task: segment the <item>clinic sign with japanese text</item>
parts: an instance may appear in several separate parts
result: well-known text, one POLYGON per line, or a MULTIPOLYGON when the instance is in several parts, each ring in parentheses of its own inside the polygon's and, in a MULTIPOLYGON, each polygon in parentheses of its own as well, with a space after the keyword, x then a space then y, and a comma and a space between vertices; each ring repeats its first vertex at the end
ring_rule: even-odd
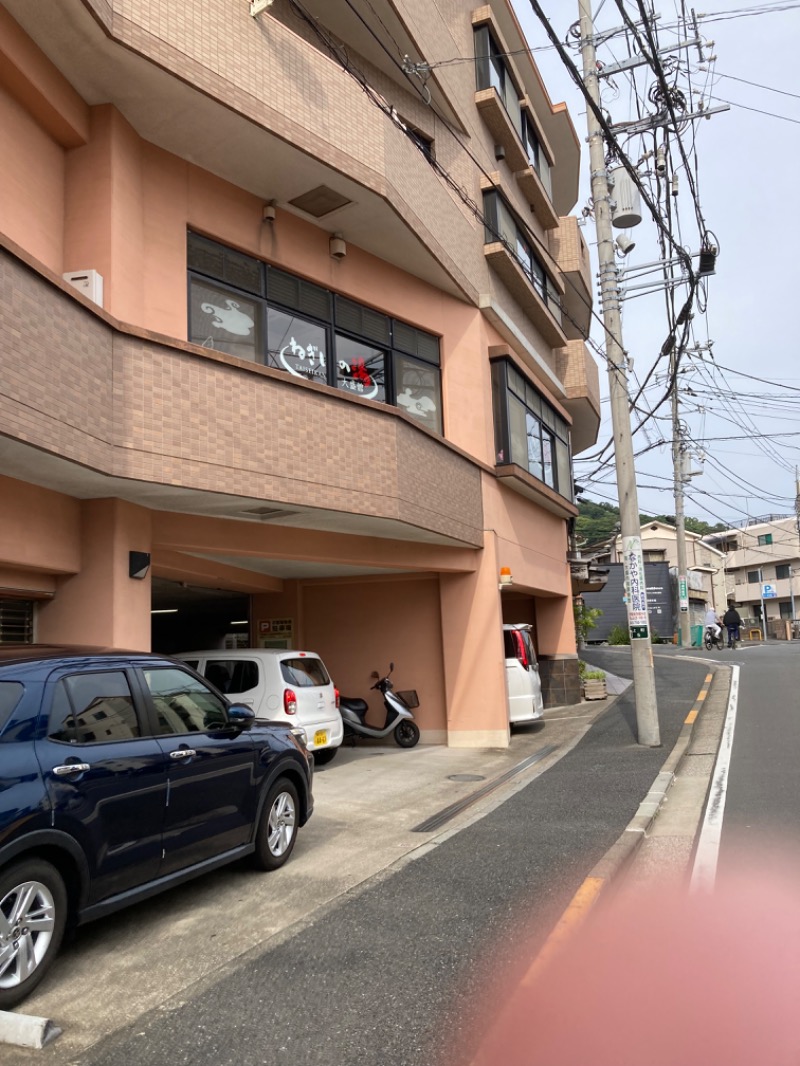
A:
POLYGON ((645 572, 640 537, 625 537, 623 558, 629 631, 632 639, 649 639, 649 629, 645 572))

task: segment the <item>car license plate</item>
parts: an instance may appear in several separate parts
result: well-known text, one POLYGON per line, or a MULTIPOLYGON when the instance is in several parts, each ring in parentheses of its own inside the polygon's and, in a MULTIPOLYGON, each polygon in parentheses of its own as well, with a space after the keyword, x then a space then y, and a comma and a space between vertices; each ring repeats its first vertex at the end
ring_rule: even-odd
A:
POLYGON ((328 741, 328 736, 327 731, 323 730, 316 730, 314 736, 314 746, 316 747, 326 745, 328 741))

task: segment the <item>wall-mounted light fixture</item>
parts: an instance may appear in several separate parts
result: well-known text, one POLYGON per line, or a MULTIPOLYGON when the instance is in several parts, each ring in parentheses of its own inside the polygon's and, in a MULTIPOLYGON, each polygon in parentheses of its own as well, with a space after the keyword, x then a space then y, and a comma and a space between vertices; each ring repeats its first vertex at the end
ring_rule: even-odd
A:
POLYGON ((150 553, 134 551, 129 551, 129 578, 140 580, 146 578, 150 567, 151 559, 150 553))
POLYGON ((347 254, 347 246, 345 241, 341 232, 336 232, 331 235, 329 245, 331 257, 338 260, 343 259, 347 254))
POLYGON ((499 589, 501 590, 509 587, 513 585, 513 580, 510 568, 508 567, 501 567, 499 579, 499 589))
POLYGON ((263 206, 262 217, 263 221, 271 223, 275 221, 276 217, 276 200, 270 200, 263 206))

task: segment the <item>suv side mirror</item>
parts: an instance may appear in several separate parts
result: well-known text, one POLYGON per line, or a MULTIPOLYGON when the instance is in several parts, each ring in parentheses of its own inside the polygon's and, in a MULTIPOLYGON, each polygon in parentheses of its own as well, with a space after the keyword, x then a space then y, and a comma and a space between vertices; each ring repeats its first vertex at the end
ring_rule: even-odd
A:
POLYGON ((244 704, 231 704, 228 708, 228 717, 230 722, 237 727, 244 729, 249 729, 256 716, 252 708, 244 704))

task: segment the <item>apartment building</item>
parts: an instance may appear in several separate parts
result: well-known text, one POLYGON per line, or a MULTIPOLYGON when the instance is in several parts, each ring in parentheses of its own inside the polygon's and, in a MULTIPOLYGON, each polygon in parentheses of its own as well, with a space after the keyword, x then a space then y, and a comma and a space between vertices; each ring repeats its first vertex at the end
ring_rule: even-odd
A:
POLYGON ((508 743, 502 622, 532 623, 549 703, 577 702, 579 694, 568 555, 568 522, 576 515, 570 457, 596 441, 600 412, 598 370, 586 346, 592 289, 587 249, 575 217, 581 141, 563 104, 551 102, 509 2, 431 4, 425 0, 275 0, 263 10, 246 0, 58 0, 0 0, 0 460, 0 638, 177 652, 190 646, 305 646, 321 653, 341 691, 366 696, 372 673, 395 661, 398 688, 417 688, 423 742, 473 746, 508 743))
POLYGON ((763 630, 764 618, 767 625, 767 635, 784 639, 788 636, 800 638, 800 546, 800 534, 797 515, 769 515, 752 519, 741 529, 734 528, 706 536, 703 540, 726 553, 726 599, 734 601, 746 624, 763 630))

